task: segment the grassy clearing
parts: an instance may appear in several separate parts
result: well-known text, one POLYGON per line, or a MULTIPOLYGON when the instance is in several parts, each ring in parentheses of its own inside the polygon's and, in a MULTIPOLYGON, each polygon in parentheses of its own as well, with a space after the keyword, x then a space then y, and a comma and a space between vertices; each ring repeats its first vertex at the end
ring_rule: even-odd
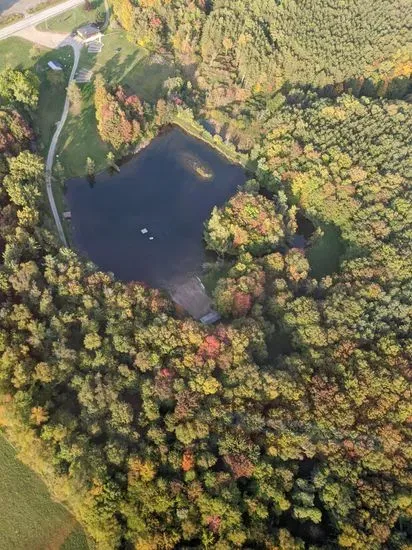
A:
POLYGON ((0 71, 8 66, 20 69, 32 69, 40 79, 40 97, 38 109, 33 115, 33 124, 38 137, 39 153, 45 155, 55 128, 56 123, 60 118, 63 108, 66 92, 66 88, 73 62, 73 51, 69 46, 53 50, 37 46, 23 39, 13 37, 0 42, 0 71), (47 64, 51 60, 59 62, 63 67, 63 72, 55 72, 50 69, 47 64))
MULTIPOLYGON (((126 33, 122 31, 114 31, 105 35, 103 39, 104 46, 99 54, 89 54, 85 47, 82 51, 78 69, 90 69, 95 74, 100 72, 109 84, 114 85, 119 83, 126 87, 130 92, 135 92, 146 101, 155 102, 161 94, 164 80, 174 73, 174 66, 168 63, 162 64, 150 64, 148 52, 142 48, 138 48, 127 40, 126 33)), ((81 85, 83 100, 81 115, 76 116, 70 114, 63 130, 58 147, 58 153, 67 177, 84 176, 87 156, 91 158, 96 162, 96 171, 101 171, 107 167, 106 155, 109 151, 108 145, 102 142, 98 134, 94 105, 94 92, 93 83, 81 85)))
POLYGON ((0 41, 0 71, 7 67, 16 68, 23 70, 24 69, 33 68, 33 66, 36 62, 36 57, 42 53, 47 52, 47 48, 39 47, 37 48, 30 42, 21 38, 15 37, 11 37, 4 40, 0 41))
POLYGON ((39 152, 46 156, 49 145, 56 126, 56 122, 60 119, 64 104, 66 93, 66 88, 73 63, 73 52, 71 47, 67 46, 56 50, 49 50, 41 56, 35 66, 35 70, 41 81, 40 90, 40 97, 38 109, 34 117, 34 124, 36 132, 40 137, 39 152), (63 72, 54 72, 46 64, 51 60, 58 61, 63 67, 63 72))
POLYGON ((0 550, 21 550, 41 548, 72 550, 86 550, 88 546, 86 538, 80 526, 63 506, 52 500, 43 481, 34 473, 19 461, 13 448, 1 434, 0 436, 0 550))
POLYGON ((104 14, 103 0, 93 0, 91 3, 92 9, 88 11, 85 10, 83 4, 69 11, 64 12, 39 24, 36 28, 41 31, 62 32, 70 32, 85 24, 96 22, 101 14, 104 14))
POLYGON ((166 79, 175 74, 175 70, 174 66, 166 61, 162 64, 151 64, 147 50, 138 47, 130 42, 123 31, 115 31, 105 35, 104 40, 104 46, 102 52, 98 55, 93 69, 102 73, 106 81, 112 84, 120 83, 139 95, 144 100, 150 102, 155 102, 162 94, 163 83, 166 79))
POLYGON ((93 97, 94 91, 92 84, 84 84, 82 88, 83 104, 81 113, 77 116, 69 115, 63 130, 62 135, 59 141, 59 158, 65 170, 66 177, 83 176, 86 172, 86 160, 88 156, 96 162, 96 172, 103 170, 107 166, 106 158, 109 148, 99 137, 97 130, 93 97))
POLYGON ((320 238, 316 239, 313 245, 308 248, 307 255, 311 270, 311 275, 316 278, 321 278, 325 276, 330 275, 338 271, 339 267, 340 259, 344 251, 344 245, 338 228, 332 225, 321 226, 323 234, 320 238))

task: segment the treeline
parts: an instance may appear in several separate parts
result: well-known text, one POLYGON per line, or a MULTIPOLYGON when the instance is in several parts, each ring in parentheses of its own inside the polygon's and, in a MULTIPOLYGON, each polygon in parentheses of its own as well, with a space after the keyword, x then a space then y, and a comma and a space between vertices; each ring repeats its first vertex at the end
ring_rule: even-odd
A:
MULTIPOLYGON (((214 293, 215 305, 224 317, 238 319, 237 326, 246 326, 253 320, 264 332, 269 352, 268 369, 277 381, 278 394, 265 421, 265 436, 274 444, 265 451, 285 465, 296 459, 301 465, 295 474, 286 513, 277 520, 279 526, 288 514, 303 523, 288 523, 295 535, 329 549, 323 538, 327 536, 341 548, 408 548, 408 523, 410 519, 409 478, 407 472, 409 440, 408 418, 411 353, 412 265, 411 171, 408 136, 412 128, 412 106, 406 102, 374 101, 345 96, 336 101, 316 99, 313 94, 294 96, 267 121, 263 143, 255 146, 256 179, 247 185, 273 197, 273 216, 287 213, 289 241, 297 229, 296 207, 316 224, 335 224, 341 231, 347 250, 339 272, 318 280, 312 278, 304 250, 282 248, 261 257, 261 240, 267 234, 265 226, 266 206, 256 203, 250 209, 253 193, 245 203, 241 193, 226 206, 214 212, 206 228, 206 243, 222 254, 237 256, 235 261, 226 262, 225 275, 218 281, 214 293), (237 200, 246 204, 240 215, 232 209, 237 200), (242 241, 242 219, 247 215, 249 227, 242 241)), ((277 242, 271 237, 272 251, 277 242)))
MULTIPOLYGON (((337 99, 319 98, 313 91, 294 89, 263 97, 258 88, 260 68, 273 61, 283 79, 282 57, 273 30, 277 18, 293 7, 293 17, 307 17, 301 4, 222 2, 163 2, 140 0, 137 6, 117 1, 113 8, 124 26, 142 40, 144 25, 151 31, 146 46, 168 44, 179 31, 189 44, 184 56, 204 56, 205 36, 210 36, 208 55, 212 55, 213 18, 220 12, 219 31, 214 38, 218 64, 224 56, 235 69, 223 87, 234 92, 231 108, 239 117, 225 136, 243 141, 255 175, 224 207, 214 210, 205 228, 206 245, 220 255, 213 297, 224 322, 209 328, 181 316, 161 292, 134 283, 122 284, 79 258, 74 251, 59 248, 45 209, 42 159, 27 150, 30 134, 23 110, 29 106, 10 94, 4 100, 4 115, 18 121, 2 159, 0 236, 5 245, 0 276, 0 390, 5 406, 40 444, 56 476, 81 498, 74 509, 100 548, 165 549, 191 547, 205 548, 330 549, 334 548, 407 550, 410 545, 410 389, 412 288, 409 137, 412 129, 411 105, 402 100, 371 99, 344 94, 337 99), (316 225, 335 224, 347 246, 338 272, 319 279, 313 278, 306 250, 294 247, 301 212, 316 225), (222 42, 231 28, 240 34, 242 25, 254 40, 228 35, 237 43, 222 42), (191 18, 199 22, 189 34, 191 18)), ((98 78, 95 99, 100 132, 114 148, 123 151, 130 136, 137 136, 147 125, 167 122, 173 100, 147 108, 120 88, 110 89, 98 78)), ((376 34, 399 27, 389 6, 387 17, 375 3, 375 13, 355 2, 336 4, 335 12, 369 13, 376 34)), ((196 102, 212 100, 216 82, 204 76, 203 86, 210 90, 209 99, 196 89, 196 102)), ((396 37, 388 32, 391 40, 381 46, 380 55, 392 56, 392 41, 404 40, 403 30, 396 37)), ((365 71, 371 58, 360 47, 358 71, 365 71)), ((340 33, 342 64, 349 73, 353 59, 344 60, 345 37, 340 33)), ((307 75, 315 60, 307 57, 307 75)), ((333 19, 324 3, 325 19, 333 19)))
POLYGON ((275 3, 271 1, 247 2, 240 0, 218 0, 212 4, 199 0, 173 0, 167 3, 159 0, 143 0, 133 3, 128 0, 116 0, 113 5, 115 16, 138 45, 154 50, 165 48, 172 49, 183 66, 197 64, 196 84, 206 92, 208 106, 221 106, 257 93, 270 93, 293 86, 309 86, 329 94, 338 94, 348 90, 357 95, 403 97, 411 91, 410 79, 412 67, 410 27, 412 20, 412 9, 409 0, 378 0, 352 0, 348 2, 329 3, 321 0, 292 1, 275 3))
POLYGON ((0 233, 5 245, 1 272, 0 343, 0 382, 3 399, 32 437, 40 441, 57 478, 78 496, 74 509, 100 548, 126 547, 163 549, 187 545, 227 549, 235 547, 294 548, 366 548, 406 550, 409 511, 408 442, 411 289, 410 248, 410 216, 406 201, 407 158, 403 151, 404 138, 410 129, 410 106, 404 103, 359 101, 351 98, 302 102, 285 106, 269 124, 266 141, 255 149, 256 177, 222 209, 215 210, 207 226, 206 242, 227 260, 227 274, 218 281, 214 295, 217 308, 229 322, 210 328, 177 316, 171 303, 159 292, 133 283, 125 285, 80 260, 74 251, 59 248, 49 229, 43 201, 43 165, 40 158, 24 149, 6 157, 7 172, 2 180, 0 233), (313 280, 304 251, 292 247, 297 227, 297 206, 315 220, 337 222, 350 248, 339 274, 313 280), (361 217, 364 208, 370 221, 380 214, 378 232, 361 217), (350 122, 359 118, 364 138, 355 133, 350 122), (287 340, 289 352, 273 352, 287 340), (380 144, 382 154, 371 153, 372 145, 380 144), (338 196, 347 196, 340 213, 338 196))

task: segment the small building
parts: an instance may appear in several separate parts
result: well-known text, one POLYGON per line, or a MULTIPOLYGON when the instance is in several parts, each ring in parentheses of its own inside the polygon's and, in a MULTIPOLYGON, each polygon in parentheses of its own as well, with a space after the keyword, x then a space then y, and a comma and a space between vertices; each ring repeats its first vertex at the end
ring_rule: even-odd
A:
POLYGON ((56 61, 50 61, 49 60, 48 65, 53 71, 62 71, 63 69, 62 65, 56 61))
POLYGON ((80 38, 84 44, 92 42, 97 41, 101 42, 102 34, 97 26, 92 24, 88 24, 81 27, 77 30, 77 34, 80 38))

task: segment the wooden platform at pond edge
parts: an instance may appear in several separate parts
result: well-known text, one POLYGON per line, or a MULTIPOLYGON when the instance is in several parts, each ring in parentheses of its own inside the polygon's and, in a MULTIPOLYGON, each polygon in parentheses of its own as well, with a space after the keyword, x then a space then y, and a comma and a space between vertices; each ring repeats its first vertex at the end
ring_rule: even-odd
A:
POLYGON ((195 276, 186 281, 176 285, 169 289, 170 295, 174 302, 175 302, 185 309, 191 316, 205 324, 210 324, 220 319, 220 315, 212 309, 212 302, 199 278, 195 276))

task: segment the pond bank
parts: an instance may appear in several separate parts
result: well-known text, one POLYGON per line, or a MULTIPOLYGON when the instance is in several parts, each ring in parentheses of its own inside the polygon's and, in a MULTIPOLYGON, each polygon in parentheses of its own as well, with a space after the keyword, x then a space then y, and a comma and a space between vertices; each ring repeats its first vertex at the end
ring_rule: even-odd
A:
POLYGON ((223 140, 216 139, 199 123, 193 119, 189 119, 189 117, 183 113, 177 113, 172 120, 172 125, 177 125, 184 131, 190 135, 204 142, 220 152, 220 154, 233 163, 240 165, 247 169, 249 158, 247 154, 238 153, 233 145, 224 143, 223 140))
POLYGON ((111 174, 105 173, 97 174, 92 188, 85 178, 75 178, 67 182, 67 198, 72 216, 73 242, 76 248, 90 258, 100 269, 112 272, 122 281, 142 281, 154 287, 169 289, 193 276, 200 275, 206 254, 203 242, 204 223, 209 217, 213 207, 223 205, 247 179, 242 167, 231 163, 214 149, 204 142, 194 138, 175 126, 153 139, 150 144, 131 160, 122 165, 120 173, 111 174), (204 179, 187 165, 187 155, 210 170, 210 179, 204 179))

